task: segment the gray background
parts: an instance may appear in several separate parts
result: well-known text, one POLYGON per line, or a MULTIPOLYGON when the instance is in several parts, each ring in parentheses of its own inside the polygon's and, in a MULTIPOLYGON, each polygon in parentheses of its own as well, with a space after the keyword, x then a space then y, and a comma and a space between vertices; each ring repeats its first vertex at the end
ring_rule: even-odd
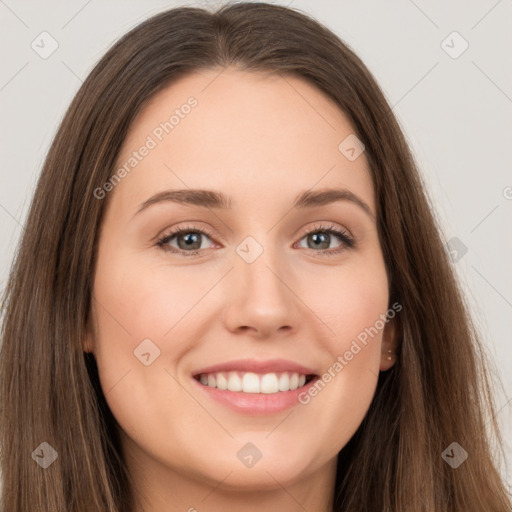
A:
MULTIPOLYGON (((506 444, 506 456, 501 469, 510 488, 512 480, 512 345, 511 341, 512 295, 512 240, 511 233, 512 183, 510 142, 512 138, 512 29, 512 4, 510 0, 474 1, 409 0, 377 1, 292 0, 278 3, 301 9, 327 25, 355 50, 373 73, 387 96, 416 156, 447 240, 459 247, 456 268, 486 345, 502 383, 496 390, 499 422, 502 426, 506 444), (458 56, 465 40, 470 47, 458 56), (451 35, 455 30, 463 39, 451 35)), ((1 134, 0 173, 0 285, 3 289, 38 175, 57 126, 74 94, 92 67, 114 41, 145 18, 176 5, 217 6, 224 2, 131 1, 111 0, 56 1, 0 0, 0 43, 3 50, 0 71, 1 134), (32 49, 31 42, 41 45, 39 35, 46 30, 58 43, 57 51, 44 60, 32 49)), ((51 48, 47 38, 45 48, 51 48)))

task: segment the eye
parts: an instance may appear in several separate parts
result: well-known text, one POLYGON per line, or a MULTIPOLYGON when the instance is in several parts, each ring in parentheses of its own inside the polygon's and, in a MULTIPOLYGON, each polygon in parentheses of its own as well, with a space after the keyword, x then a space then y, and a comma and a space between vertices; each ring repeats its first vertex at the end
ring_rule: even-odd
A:
POLYGON ((211 239, 209 234, 204 230, 191 226, 185 227, 179 228, 168 233, 158 240, 157 245, 165 251, 178 253, 184 256, 193 256, 198 254, 205 247, 201 248, 202 236, 211 239), (176 238, 177 248, 170 243, 176 238))
MULTIPOLYGON (((322 225, 316 225, 306 232, 300 240, 299 244, 306 239, 306 247, 299 245, 299 247, 308 249, 321 255, 326 256, 337 254, 347 249, 355 246, 355 241, 348 231, 341 228, 335 228, 334 225, 322 225), (332 241, 337 239, 339 242, 334 250, 328 250, 332 241)), ((176 253, 183 256, 197 256, 206 248, 202 246, 203 236, 212 241, 213 235, 203 229, 198 228, 194 226, 188 226, 175 229, 163 235, 158 241, 156 245, 166 252, 176 253)))
POLYGON ((348 248, 351 248, 355 246, 355 241, 348 231, 344 229, 336 228, 332 225, 327 226, 323 225, 315 225, 313 229, 308 230, 299 243, 306 239, 306 248, 322 254, 326 256, 337 254, 348 248), (341 241, 335 249, 326 251, 333 240, 337 239, 341 241))

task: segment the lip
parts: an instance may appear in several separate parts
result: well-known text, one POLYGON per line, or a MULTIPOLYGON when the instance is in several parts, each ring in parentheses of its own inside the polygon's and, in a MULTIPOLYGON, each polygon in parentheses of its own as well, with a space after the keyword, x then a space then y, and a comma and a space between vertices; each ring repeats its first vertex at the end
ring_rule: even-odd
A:
POLYGON ((313 379, 303 386, 295 390, 273 393, 274 394, 234 392, 227 390, 221 390, 201 384, 197 379, 193 378, 191 380, 208 399, 214 400, 220 404, 238 413, 254 416, 262 416, 266 415, 277 414, 301 403, 298 396, 303 393, 307 394, 310 387, 320 378, 316 375, 313 379))
POLYGON ((261 361, 250 359, 238 359, 206 367, 192 372, 192 376, 196 377, 201 374, 219 372, 237 371, 259 373, 258 374, 284 372, 293 372, 306 375, 316 375, 315 370, 289 360, 281 359, 276 359, 261 361))
POLYGON ((238 413, 254 416, 261 416, 279 413, 299 404, 299 395, 306 392, 319 378, 315 370, 289 360, 279 359, 261 361, 245 359, 239 359, 202 368, 191 373, 193 385, 198 386, 200 394, 204 392, 204 396, 238 413), (229 371, 252 372, 261 374, 283 372, 292 372, 314 377, 303 386, 295 390, 273 393, 272 394, 235 392, 227 390, 221 390, 201 384, 197 377, 201 374, 229 371))

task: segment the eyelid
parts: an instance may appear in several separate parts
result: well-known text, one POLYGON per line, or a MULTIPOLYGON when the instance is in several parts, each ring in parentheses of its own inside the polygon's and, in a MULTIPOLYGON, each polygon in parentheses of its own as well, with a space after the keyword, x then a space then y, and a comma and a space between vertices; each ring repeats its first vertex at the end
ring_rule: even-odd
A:
POLYGON ((341 247, 333 249, 316 251, 312 249, 308 249, 317 257, 324 257, 335 256, 343 252, 348 249, 356 247, 356 239, 347 228, 332 223, 322 223, 320 220, 319 225, 315 223, 314 226, 303 231, 301 236, 298 241, 299 242, 310 233, 314 233, 321 232, 334 235, 342 240, 341 247))
POLYGON ((191 255, 195 255, 205 251, 205 249, 201 249, 194 251, 184 251, 174 248, 170 249, 165 245, 168 240, 179 234, 183 232, 196 232, 205 235, 209 238, 214 242, 216 236, 208 229, 204 227, 199 227, 192 224, 190 224, 183 226, 179 226, 165 232, 157 237, 156 245, 160 247, 164 251, 187 256, 191 255))
MULTIPOLYGON (((341 248, 315 251, 313 248, 308 250, 314 253, 318 253, 319 257, 326 256, 332 256, 340 253, 347 249, 355 247, 356 241, 354 237, 347 228, 335 224, 331 222, 325 222, 319 221, 318 223, 302 232, 301 236, 296 243, 301 241, 303 238, 312 233, 322 232, 336 236, 341 240, 341 248)), ((156 245, 165 251, 184 256, 191 256, 200 255, 208 249, 198 249, 194 251, 186 251, 172 247, 170 249, 166 244, 168 240, 184 232, 194 232, 208 237, 215 245, 216 237, 208 228, 188 224, 174 228, 157 237, 156 245)))

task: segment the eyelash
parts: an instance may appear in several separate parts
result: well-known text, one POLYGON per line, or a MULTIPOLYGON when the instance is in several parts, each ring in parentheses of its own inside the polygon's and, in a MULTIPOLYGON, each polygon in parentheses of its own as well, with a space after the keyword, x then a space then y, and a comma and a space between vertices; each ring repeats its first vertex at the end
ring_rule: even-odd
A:
MULTIPOLYGON (((304 233, 299 241, 310 234, 315 233, 333 234, 341 240, 342 245, 334 250, 323 250, 317 251, 309 249, 315 253, 319 253, 323 256, 333 256, 340 253, 348 248, 355 248, 355 240, 346 230, 335 228, 334 225, 316 225, 304 233)), ((167 243, 176 236, 183 233, 191 232, 205 235, 213 241, 213 235, 207 230, 190 225, 185 227, 180 227, 165 234, 158 239, 156 245, 164 251, 182 255, 186 257, 200 255, 198 254, 206 249, 201 249, 193 251, 185 251, 168 246, 167 243)))

